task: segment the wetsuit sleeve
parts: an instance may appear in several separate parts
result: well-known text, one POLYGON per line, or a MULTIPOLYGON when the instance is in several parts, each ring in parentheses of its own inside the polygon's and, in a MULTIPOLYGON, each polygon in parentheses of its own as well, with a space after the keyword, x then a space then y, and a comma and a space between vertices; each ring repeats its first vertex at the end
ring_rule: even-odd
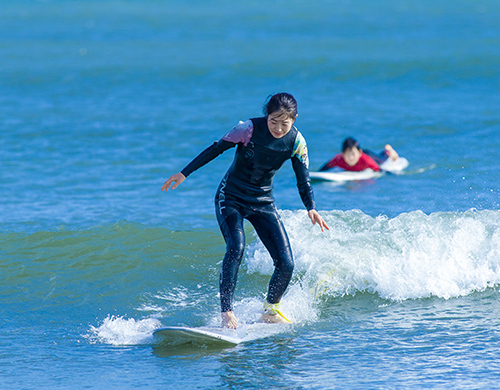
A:
POLYGON ((186 178, 192 173, 198 169, 205 165, 214 159, 225 151, 235 146, 236 144, 232 142, 226 141, 222 139, 217 142, 215 142, 210 146, 202 152, 187 165, 181 172, 186 178))
POLYGON ((318 169, 320 170, 318 171, 325 171, 329 169, 328 166, 329 162, 326 163, 318 169))
POLYGON ((308 167, 309 164, 307 146, 305 140, 299 132, 296 139, 292 156, 292 164, 297 180, 297 186, 302 201, 307 210, 315 209, 315 204, 313 190, 310 183, 308 167))
POLYGON ((245 122, 241 121, 228 132, 222 139, 223 140, 232 142, 236 144, 241 143, 246 146, 248 145, 252 136, 253 132, 253 123, 250 119, 245 122))
POLYGON ((186 178, 195 171, 208 163, 224 152, 240 143, 247 145, 250 140, 253 133, 253 124, 251 120, 244 122, 241 121, 235 126, 217 142, 210 146, 202 152, 185 167, 181 172, 186 178))

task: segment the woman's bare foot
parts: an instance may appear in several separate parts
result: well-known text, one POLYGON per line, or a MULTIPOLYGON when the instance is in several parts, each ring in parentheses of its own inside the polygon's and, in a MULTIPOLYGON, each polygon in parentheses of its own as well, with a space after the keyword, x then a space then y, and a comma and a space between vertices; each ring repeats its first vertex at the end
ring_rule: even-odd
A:
POLYGON ((393 149, 391 145, 387 144, 386 146, 385 144, 385 150, 388 154, 390 158, 394 161, 398 159, 399 157, 398 153, 393 149))
POLYGON ((236 329, 237 327, 238 321, 233 311, 229 311, 227 312, 223 312, 221 313, 222 321, 222 327, 226 327, 232 329, 236 329))

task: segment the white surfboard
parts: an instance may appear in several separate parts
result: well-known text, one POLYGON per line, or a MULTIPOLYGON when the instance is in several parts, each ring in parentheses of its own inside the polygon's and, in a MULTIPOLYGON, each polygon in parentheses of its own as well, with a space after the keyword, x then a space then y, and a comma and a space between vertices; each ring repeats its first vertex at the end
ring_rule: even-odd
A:
POLYGON ((384 174, 381 172, 376 172, 371 169, 367 169, 362 171, 357 172, 349 171, 330 171, 314 172, 310 172, 310 178, 314 180, 323 181, 343 182, 361 180, 367 180, 379 177, 384 174))
POLYGON ((366 180, 377 178, 382 176, 386 172, 397 174, 401 173, 409 164, 408 160, 404 157, 400 157, 396 160, 388 159, 380 166, 381 170, 380 172, 376 172, 371 169, 367 169, 359 172, 339 170, 340 171, 332 171, 310 172, 310 177, 312 180, 323 181, 342 182, 366 180))
POLYGON ((153 335, 160 344, 166 346, 178 346, 187 344, 201 346, 209 346, 232 347, 244 342, 264 338, 284 331, 290 328, 290 324, 270 324, 257 322, 259 323, 243 324, 236 329, 231 329, 219 327, 206 326, 200 327, 184 327, 172 326, 160 328, 154 331, 153 335))
POLYGON ((162 344, 175 345, 187 344, 212 345, 221 345, 234 346, 242 342, 243 340, 234 334, 229 333, 230 331, 222 328, 208 327, 188 328, 190 327, 164 327, 156 330, 154 333, 155 338, 162 344))
POLYGON ((390 159, 390 158, 380 165, 380 168, 384 171, 392 173, 400 173, 409 166, 409 163, 407 159, 403 157, 400 157, 395 160, 390 159))

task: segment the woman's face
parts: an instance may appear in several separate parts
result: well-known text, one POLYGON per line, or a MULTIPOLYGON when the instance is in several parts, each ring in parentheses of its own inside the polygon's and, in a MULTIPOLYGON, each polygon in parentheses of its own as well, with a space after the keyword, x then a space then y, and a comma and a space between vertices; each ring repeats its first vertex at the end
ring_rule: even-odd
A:
POLYGON ((352 166, 356 165, 360 158, 361 154, 360 150, 355 147, 351 147, 353 148, 346 149, 346 151, 342 152, 342 155, 347 165, 352 166))
POLYGON ((268 115, 267 120, 268 127, 273 137, 279 139, 286 135, 291 129, 296 119, 292 119, 283 112, 281 111, 277 111, 268 115))

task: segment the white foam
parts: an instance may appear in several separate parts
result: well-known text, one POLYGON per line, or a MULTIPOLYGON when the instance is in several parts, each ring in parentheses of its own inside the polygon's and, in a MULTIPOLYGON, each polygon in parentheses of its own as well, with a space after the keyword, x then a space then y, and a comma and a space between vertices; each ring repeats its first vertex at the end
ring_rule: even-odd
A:
MULTIPOLYGON (((309 316, 314 315, 309 308, 315 307, 307 297, 313 300, 321 296, 339 296, 361 292, 377 294, 384 299, 399 300, 424 298, 432 296, 447 298, 462 296, 500 284, 500 211, 477 211, 471 210, 463 213, 438 213, 427 215, 419 211, 403 214, 393 219, 383 216, 371 217, 359 211, 339 212, 321 212, 331 229, 323 234, 317 226, 313 227, 304 211, 282 211, 281 215, 289 235, 295 259, 294 278, 283 300, 283 305, 292 300, 303 304, 295 303, 294 312, 307 311, 309 316)), ((249 255, 246 261, 248 273, 272 274, 273 270, 272 261, 260 241, 256 240, 249 248, 249 255)))
POLYGON ((136 320, 132 318, 128 319, 122 317, 108 316, 99 327, 91 326, 88 334, 84 336, 92 343, 103 343, 115 345, 132 345, 147 344, 152 341, 152 334, 154 330, 161 326, 161 322, 155 318, 149 318, 140 320, 136 320))

